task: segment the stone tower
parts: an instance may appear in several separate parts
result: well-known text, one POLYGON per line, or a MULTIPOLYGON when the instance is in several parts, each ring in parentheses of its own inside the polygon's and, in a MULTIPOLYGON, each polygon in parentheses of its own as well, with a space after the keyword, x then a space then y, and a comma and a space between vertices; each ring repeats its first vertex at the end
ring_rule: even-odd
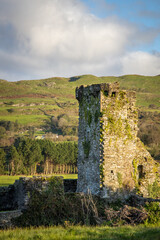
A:
POLYGON ((77 191, 87 193, 88 189, 92 194, 99 195, 100 193, 103 197, 110 198, 122 196, 127 196, 132 192, 137 192, 144 196, 149 196, 148 188, 152 186, 153 183, 159 184, 159 180, 158 165, 152 158, 149 153, 144 147, 142 142, 137 137, 138 127, 137 129, 138 115, 135 106, 136 99, 135 96, 135 92, 123 91, 119 89, 119 83, 115 82, 115 83, 96 84, 89 86, 81 86, 76 89, 76 97, 79 102, 79 129, 78 152, 78 176, 77 191))

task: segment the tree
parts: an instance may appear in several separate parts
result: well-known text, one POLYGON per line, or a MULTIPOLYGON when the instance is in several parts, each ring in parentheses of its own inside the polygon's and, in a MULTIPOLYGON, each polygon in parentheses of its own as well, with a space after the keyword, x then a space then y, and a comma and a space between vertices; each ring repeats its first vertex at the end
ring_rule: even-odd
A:
POLYGON ((21 173, 30 174, 32 175, 37 173, 52 174, 58 168, 58 172, 65 172, 65 167, 70 170, 71 165, 76 168, 77 160, 77 143, 73 142, 59 142, 59 143, 44 139, 45 140, 36 140, 24 137, 22 138, 17 138, 14 144, 10 150, 9 157, 8 156, 9 161, 9 165, 11 170, 11 174, 15 174, 17 171, 17 175, 21 170, 21 173), (17 166, 17 158, 19 164, 21 163, 23 164, 17 166))
POLYGON ((14 123, 10 121, 8 121, 7 128, 8 131, 14 131, 14 123))
POLYGON ((6 129, 2 126, 0 126, 0 139, 3 138, 6 132, 6 129))
POLYGON ((45 174, 52 174, 53 170, 53 166, 56 161, 55 154, 55 144, 48 140, 40 140, 39 142, 41 149, 43 157, 44 155, 43 170, 45 174))
POLYGON ((15 142, 14 146, 15 146, 20 156, 23 161, 24 166, 27 174, 35 174, 36 172, 37 164, 43 160, 43 155, 42 157, 41 149, 39 145, 37 140, 33 140, 29 138, 18 138, 15 142))
POLYGON ((4 174, 5 172, 5 167, 6 159, 6 155, 5 151, 1 148, 0 149, 0 174, 4 174))
POLYGON ((19 124, 17 119, 14 124, 15 131, 18 131, 19 129, 19 124))
POLYGON ((35 132, 35 128, 33 127, 29 127, 28 134, 29 132, 29 137, 32 138, 34 137, 35 132))
POLYGON ((23 164, 22 160, 21 160, 19 155, 14 145, 13 144, 10 148, 8 159, 9 161, 9 170, 11 175, 21 174, 23 169, 23 164))

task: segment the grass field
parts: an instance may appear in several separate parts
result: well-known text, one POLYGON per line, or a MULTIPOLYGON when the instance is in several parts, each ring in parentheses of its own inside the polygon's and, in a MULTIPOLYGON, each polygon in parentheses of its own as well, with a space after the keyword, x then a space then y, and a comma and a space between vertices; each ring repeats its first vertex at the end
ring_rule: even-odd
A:
MULTIPOLYGON (((0 177, 0 187, 4 186, 8 186, 9 185, 14 184, 15 180, 19 179, 21 177, 26 177, 24 176, 13 176, 3 175, 1 176, 0 177)), ((65 180, 66 179, 75 179, 77 178, 77 174, 63 174, 65 175, 61 174, 57 174, 53 176, 63 176, 65 180)))
POLYGON ((31 124, 30 125, 30 126, 34 125, 35 122, 36 126, 41 125, 41 121, 43 121, 49 118, 43 115, 14 115, 12 116, 8 115, 6 116, 0 116, 0 120, 9 121, 13 121, 14 123, 17 119, 19 123, 25 125, 27 125, 29 122, 29 120, 31 124))
POLYGON ((159 240, 160 238, 160 227, 146 227, 142 225, 138 226, 134 226, 136 227, 131 226, 117 227, 83 227, 79 226, 59 227, 61 226, 56 227, 52 227, 46 228, 42 227, 34 229, 35 228, 27 229, 18 229, 12 230, 0 231, 0 240, 9 240, 7 239, 14 240, 69 240, 123 240, 159 240))

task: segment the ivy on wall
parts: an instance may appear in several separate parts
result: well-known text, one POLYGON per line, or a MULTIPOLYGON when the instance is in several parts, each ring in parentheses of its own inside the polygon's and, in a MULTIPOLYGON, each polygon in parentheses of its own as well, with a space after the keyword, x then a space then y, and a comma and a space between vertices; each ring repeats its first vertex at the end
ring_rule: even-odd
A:
POLYGON ((90 141, 86 141, 86 140, 82 143, 83 145, 84 153, 86 157, 87 158, 88 158, 91 146, 90 143, 90 141))

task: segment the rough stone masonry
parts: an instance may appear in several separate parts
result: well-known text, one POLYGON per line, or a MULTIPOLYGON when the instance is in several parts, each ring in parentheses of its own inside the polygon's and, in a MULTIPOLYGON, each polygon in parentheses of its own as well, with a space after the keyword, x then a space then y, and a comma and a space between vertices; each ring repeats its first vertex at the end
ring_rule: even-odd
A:
POLYGON ((159 184, 160 175, 159 174, 159 167, 156 161, 152 159, 149 153, 145 148, 143 144, 137 136, 138 126, 137 128, 138 114, 135 105, 136 99, 135 92, 120 90, 118 81, 114 83, 94 84, 90 86, 81 86, 76 89, 76 97, 79 102, 79 129, 78 152, 78 173, 77 192, 82 192, 86 193, 89 191, 93 194, 102 196, 106 198, 128 197, 132 193, 137 193, 145 197, 149 197, 149 191, 153 184, 159 184))

